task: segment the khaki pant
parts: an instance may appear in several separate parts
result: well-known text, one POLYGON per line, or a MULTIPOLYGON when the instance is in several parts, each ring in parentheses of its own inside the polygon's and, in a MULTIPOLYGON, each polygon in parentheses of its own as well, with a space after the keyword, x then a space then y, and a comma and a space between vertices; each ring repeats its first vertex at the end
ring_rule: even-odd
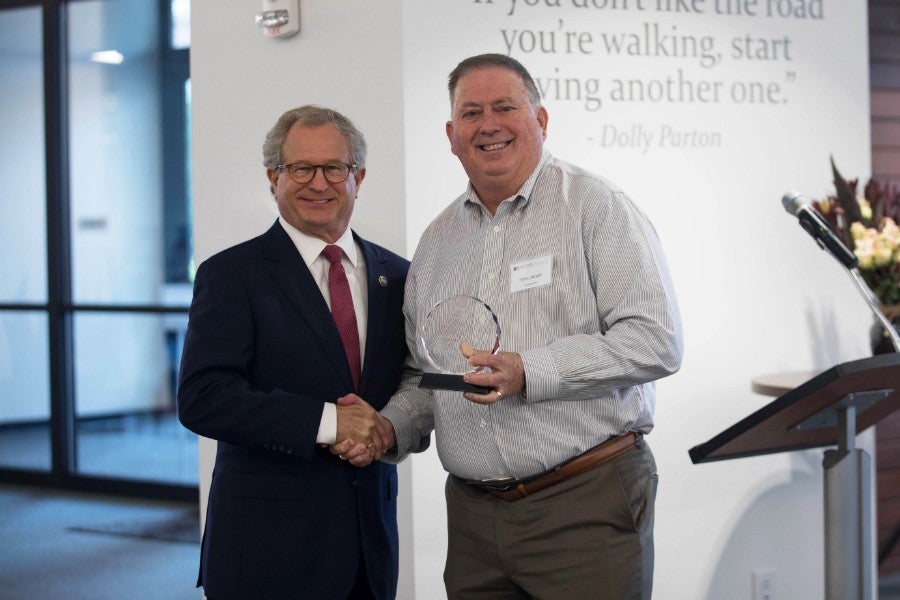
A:
POLYGON ((653 525, 657 478, 655 461, 646 441, 642 440, 636 447, 615 458, 573 478, 514 502, 506 502, 452 475, 447 479, 448 551, 444 579, 449 600, 489 599, 647 600, 651 597, 653 570, 653 525))

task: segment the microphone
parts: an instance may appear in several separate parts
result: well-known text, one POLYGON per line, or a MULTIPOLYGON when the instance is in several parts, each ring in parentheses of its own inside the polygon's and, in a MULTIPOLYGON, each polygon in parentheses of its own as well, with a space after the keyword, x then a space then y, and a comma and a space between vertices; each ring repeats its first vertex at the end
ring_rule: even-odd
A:
POLYGON ((806 202, 802 195, 794 191, 790 191, 783 196, 782 203, 786 211, 798 218, 800 224, 816 241, 820 248, 826 249, 840 262, 848 269, 855 269, 858 265, 858 259, 832 231, 816 210, 806 202))

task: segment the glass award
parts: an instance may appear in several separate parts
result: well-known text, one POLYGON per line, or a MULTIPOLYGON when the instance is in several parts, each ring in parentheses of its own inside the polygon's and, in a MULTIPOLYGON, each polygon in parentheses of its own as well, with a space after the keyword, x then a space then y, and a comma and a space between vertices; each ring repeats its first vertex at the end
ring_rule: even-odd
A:
POLYGON ((457 295, 438 302, 420 322, 418 330, 419 349, 426 362, 419 386, 423 388, 488 393, 490 389, 466 383, 463 378, 464 373, 481 371, 480 367, 475 369, 468 364, 468 357, 475 352, 489 352, 494 355, 499 351, 501 330, 497 316, 487 304, 477 298, 467 295, 457 295))

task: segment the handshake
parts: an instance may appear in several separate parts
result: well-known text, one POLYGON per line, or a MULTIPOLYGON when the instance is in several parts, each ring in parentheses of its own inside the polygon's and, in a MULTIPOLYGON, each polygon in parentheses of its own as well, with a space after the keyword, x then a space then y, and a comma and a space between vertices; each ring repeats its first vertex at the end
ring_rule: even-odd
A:
POLYGON ((337 399, 337 424, 336 443, 328 447, 331 453, 357 467, 363 467, 381 458, 386 451, 395 445, 395 434, 392 424, 361 398, 353 393, 337 399))

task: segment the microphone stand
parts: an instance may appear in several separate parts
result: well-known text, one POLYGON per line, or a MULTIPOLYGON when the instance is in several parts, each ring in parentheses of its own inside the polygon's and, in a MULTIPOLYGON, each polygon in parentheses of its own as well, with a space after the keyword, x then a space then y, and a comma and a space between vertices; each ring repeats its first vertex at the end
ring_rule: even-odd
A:
POLYGON ((879 307, 877 299, 875 295, 865 282, 859 272, 858 268, 854 267, 849 270, 852 280, 868 305, 887 333, 891 340, 895 352, 900 352, 900 336, 897 331, 879 307))
POLYGON ((827 223, 823 220, 816 210, 805 203, 802 195, 796 192, 787 192, 782 199, 782 203, 786 211, 798 218, 800 226, 811 235, 819 247, 829 253, 849 271, 854 283, 873 313, 889 336, 895 351, 900 353, 900 337, 890 321, 879 307, 878 299, 863 279, 858 269, 859 262, 855 254, 833 235, 827 223))

